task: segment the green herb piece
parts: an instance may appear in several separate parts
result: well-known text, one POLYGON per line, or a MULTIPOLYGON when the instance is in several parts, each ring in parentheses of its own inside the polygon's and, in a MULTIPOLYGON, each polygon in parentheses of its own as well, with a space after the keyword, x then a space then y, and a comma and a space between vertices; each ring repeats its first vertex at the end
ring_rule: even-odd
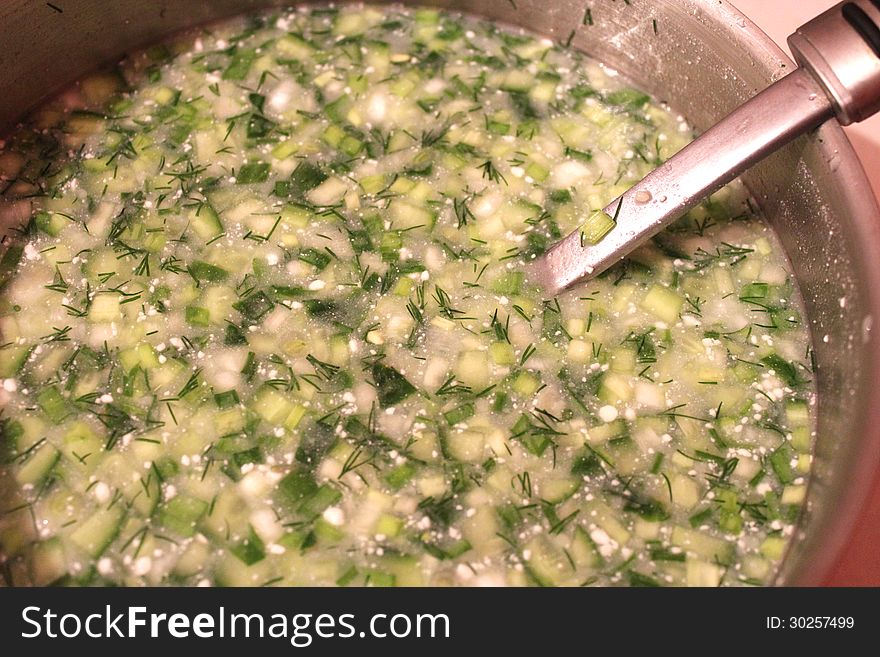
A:
POLYGON ((394 405, 402 401, 416 391, 415 387, 401 374, 396 370, 380 363, 375 363, 370 369, 377 392, 380 406, 386 408, 394 405))

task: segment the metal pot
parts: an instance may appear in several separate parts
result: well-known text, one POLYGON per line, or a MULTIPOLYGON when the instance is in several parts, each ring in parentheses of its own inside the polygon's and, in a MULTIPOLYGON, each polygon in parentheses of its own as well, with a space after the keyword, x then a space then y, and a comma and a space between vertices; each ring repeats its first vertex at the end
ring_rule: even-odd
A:
MULTIPOLYGON (((840 127, 832 120, 816 133, 799 140, 749 172, 743 179, 782 239, 805 300, 814 343, 819 406, 814 469, 803 517, 776 580, 784 584, 813 585, 825 582, 855 524, 880 459, 880 327, 873 326, 880 321, 880 213, 862 169, 840 127)), ((464 11, 531 30, 588 52, 681 112, 696 129, 706 128, 768 84, 789 72, 795 66, 765 35, 725 0, 591 0, 591 20, 586 20, 584 0, 439 0, 418 3, 464 11)), ((31 107, 91 69, 187 26, 267 6, 290 3, 268 0, 117 0, 111 4, 97 0, 58 0, 54 4, 7 0, 0 5, 0 134, 31 107)))

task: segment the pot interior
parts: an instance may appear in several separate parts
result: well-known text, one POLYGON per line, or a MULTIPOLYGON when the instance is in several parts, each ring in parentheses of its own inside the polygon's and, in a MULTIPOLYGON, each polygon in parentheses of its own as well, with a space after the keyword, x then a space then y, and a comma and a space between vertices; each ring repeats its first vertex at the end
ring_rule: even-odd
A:
MULTIPOLYGON (((813 339, 819 409, 814 468, 805 513, 778 578, 781 583, 820 584, 847 536, 872 477, 880 451, 880 389, 873 384, 880 371, 880 349, 874 321, 880 317, 880 234, 878 209, 859 164, 836 122, 830 122, 816 133, 800 139, 750 171, 743 179, 781 239, 803 293, 813 339)), ((632 1, 594 0, 587 18, 582 0, 440 0, 423 3, 466 12, 522 27, 572 45, 592 55, 681 112, 697 130, 708 127, 746 99, 793 68, 791 61, 727 1, 681 0, 632 1)), ((180 3, 165 0, 147 3, 132 0, 80 3, 61 12, 46 4, 9 0, 0 5, 0 29, 2 33, 0 134, 38 102, 90 70, 175 31, 218 18, 281 3, 264 0, 220 0, 180 3)))

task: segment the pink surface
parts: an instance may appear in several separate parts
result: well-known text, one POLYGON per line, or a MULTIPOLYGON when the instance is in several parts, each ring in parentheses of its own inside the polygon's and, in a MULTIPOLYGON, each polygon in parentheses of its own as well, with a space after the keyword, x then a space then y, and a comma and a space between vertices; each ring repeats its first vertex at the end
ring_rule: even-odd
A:
MULTIPOLYGON (((880 476, 878 476, 868 503, 834 570, 826 582, 830 585, 880 586, 880 476)), ((836 4, 836 0, 732 0, 735 5, 784 48, 786 37, 799 26, 814 16, 836 4)), ((845 129, 862 162, 876 194, 880 199, 880 114, 862 123, 845 129)))
MULTIPOLYGON (((785 43, 787 36, 799 26, 825 10, 837 4, 837 0, 732 0, 732 3, 744 13, 791 55, 785 43)), ((875 194, 880 200, 880 115, 876 115, 867 121, 846 128, 847 134, 860 157, 873 187, 875 194)))

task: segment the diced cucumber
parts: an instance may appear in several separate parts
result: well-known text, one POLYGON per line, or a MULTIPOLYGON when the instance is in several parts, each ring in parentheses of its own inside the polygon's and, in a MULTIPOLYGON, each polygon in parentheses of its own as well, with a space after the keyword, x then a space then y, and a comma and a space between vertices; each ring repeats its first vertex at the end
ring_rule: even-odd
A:
POLYGON ((777 354, 773 353, 768 355, 761 359, 761 363, 771 370, 789 387, 796 389, 802 386, 804 381, 794 364, 786 360, 777 354))
POLYGON ((70 535, 71 542, 93 559, 101 556, 114 540, 119 532, 122 522, 125 517, 125 511, 118 504, 108 509, 100 509, 81 521, 70 535))
POLYGON ((380 406, 385 407, 392 406, 402 401, 417 390, 406 378, 397 371, 390 367, 379 363, 372 365, 371 372, 376 387, 380 406))
POLYGON ((15 477, 16 481, 21 485, 27 485, 36 486, 46 479, 59 460, 60 456, 60 452, 54 447, 48 444, 44 444, 29 455, 16 472, 15 477))
POLYGON ((99 293, 94 296, 89 308, 88 317, 91 322, 98 323, 117 321, 121 318, 120 301, 120 295, 110 292, 108 293, 99 293))
POLYGON ((489 381, 489 371, 487 353, 483 351, 469 350, 461 353, 458 358, 455 368, 455 374, 457 379, 474 390, 481 390, 487 386, 489 381))
POLYGON ((688 559, 686 565, 686 573, 687 585, 691 587, 716 587, 720 585, 724 573, 724 569, 716 564, 694 559, 688 559))
POLYGON ((313 54, 314 50, 313 46, 300 36, 295 34, 289 33, 274 43, 275 47, 282 56, 298 60, 303 60, 308 58, 313 54))
POLYGON ((312 495, 316 492, 318 487, 311 473, 299 470, 294 470, 289 473, 279 482, 278 489, 285 500, 291 503, 299 503, 312 495))
POLYGON ((242 185, 265 182, 268 178, 270 168, 270 164, 266 162, 247 162, 240 167, 236 175, 236 183, 242 185))
POLYGON ((728 563, 733 555, 733 545, 725 541, 686 527, 677 526, 672 529, 671 543, 689 552, 697 555, 711 562, 716 562, 724 564, 728 563))
POLYGON ((195 260, 189 265, 188 269, 193 278, 200 281, 217 282, 225 280, 228 276, 229 272, 218 266, 199 260, 195 260))
POLYGON ((607 94, 605 99, 608 104, 622 107, 631 111, 640 109, 650 101, 650 97, 642 91, 630 88, 623 88, 607 94))
POLYGON ((385 480, 392 489, 398 490, 409 482, 417 472, 417 467, 413 464, 409 462, 397 466, 393 469, 385 476, 385 480))
POLYGON ((451 433, 444 440, 445 451, 450 457, 460 462, 471 463, 481 462, 484 458, 485 435, 479 431, 466 430, 449 432, 451 433))
POLYGON ((305 407, 290 400, 281 392, 267 385, 259 391, 255 399, 253 409, 264 419, 271 424, 285 427, 291 430, 297 427, 306 413, 305 407))
POLYGON ((787 543, 782 537, 776 536, 768 536, 762 543, 760 547, 761 553, 770 560, 777 561, 784 555, 787 543))
POLYGON ((524 397, 532 397, 540 386, 540 379, 533 374, 527 371, 522 371, 517 375, 512 384, 512 389, 518 394, 524 397))
POLYGON ((5 249, 0 258, 0 291, 4 287, 11 278, 23 256, 24 252, 24 247, 18 243, 10 243, 5 249))
POLYGON ((13 378, 18 374, 32 351, 32 347, 25 345, 18 345, 10 344, 0 349, 0 378, 13 378))
POLYGON ((522 70, 511 70, 506 73, 500 86, 502 90, 510 92, 516 92, 523 93, 528 92, 535 83, 534 77, 526 71, 522 70))
POLYGON ((791 465, 792 457, 790 450, 783 446, 771 453, 769 460, 771 466, 776 475, 783 484, 789 484, 794 480, 794 476, 791 465))
POLYGON ((264 559, 266 554, 263 542, 253 529, 254 528, 249 526, 247 536, 239 542, 230 547, 230 551, 248 567, 264 559))
POLYGON ((185 319, 188 324, 199 327, 208 327, 211 323, 210 312, 205 308, 197 306, 187 306, 185 310, 185 319))
POLYGON ((331 206, 338 202, 348 192, 348 186, 340 179, 335 177, 331 177, 307 193, 308 200, 318 206, 331 206))
POLYGON ((681 296, 668 288, 658 285, 653 285, 649 290, 641 303, 642 308, 668 324, 672 324, 676 322, 681 311, 684 301, 681 296))
POLYGON ((310 495, 304 499, 297 509, 298 513, 308 518, 312 518, 321 514, 324 510, 338 502, 342 498, 342 493, 337 489, 326 484, 318 486, 316 490, 310 495))
POLYGON ((37 229, 53 237, 58 236, 65 227, 70 223, 69 219, 59 213, 55 213, 40 211, 34 217, 34 222, 37 229))
POLYGON ((504 295, 514 296, 520 293, 525 279, 524 272, 509 272, 496 279, 492 285, 492 291, 504 295))
POLYGON ((207 204, 202 204, 196 209, 190 212, 189 217, 190 226, 195 233, 201 238, 206 241, 212 240, 223 233, 223 225, 219 215, 213 207, 207 204))
POLYGON ((159 508, 157 514, 157 519, 160 525, 175 534, 184 537, 192 537, 196 532, 197 524, 208 509, 208 503, 193 497, 185 495, 177 495, 159 508))
POLYGON ((575 530, 571 543, 568 549, 569 553, 576 565, 580 568, 591 569, 599 565, 602 561, 601 557, 597 551, 593 542, 584 529, 578 526, 575 530))
POLYGON ((430 231, 435 221, 435 215, 428 209, 418 204, 410 202, 406 200, 394 199, 388 209, 388 215, 392 222, 392 228, 396 230, 410 230, 418 228, 424 228, 430 231))
POLYGON ((31 560, 31 574, 34 586, 49 586, 68 573, 68 565, 63 543, 60 538, 56 537, 40 542, 34 549, 31 560))
POLYGON ((77 421, 68 429, 64 435, 61 451, 67 459, 76 462, 87 459, 87 457, 99 454, 104 444, 98 436, 87 423, 81 421, 77 421))
POLYGON ((614 228, 616 224, 613 218, 603 211, 599 210, 591 213, 584 222, 581 228, 582 241, 586 244, 593 245, 597 244, 614 228))
POLYGON ((539 493, 542 499, 552 504, 557 504, 567 499, 576 492, 580 484, 575 478, 558 478, 556 479, 549 479, 542 484, 539 493))
POLYGON ((513 365, 516 361, 513 347, 511 344, 504 342, 495 342, 490 345, 489 350, 490 357, 495 364, 505 366, 513 365))
POLYGON ((256 56, 256 52, 252 49, 238 48, 235 52, 228 66, 223 72, 222 79, 237 81, 244 80, 246 77, 256 56))
POLYGON ((257 322, 260 320, 274 308, 274 304, 265 292, 259 290, 252 293, 236 302, 231 304, 231 307, 240 312, 242 316, 251 322, 257 322))
POLYGON ((471 403, 466 403, 443 413, 444 417, 449 425, 452 426, 463 422, 473 416, 475 412, 475 406, 471 403))
POLYGON ((540 586, 558 586, 564 582, 566 574, 572 571, 563 552, 555 547, 550 541, 540 536, 529 541, 523 548, 523 556, 529 573, 540 586))
POLYGON ((49 386, 41 391, 37 396, 37 403, 43 412, 55 423, 59 423, 69 416, 71 412, 67 402, 60 394, 56 386, 49 386))

